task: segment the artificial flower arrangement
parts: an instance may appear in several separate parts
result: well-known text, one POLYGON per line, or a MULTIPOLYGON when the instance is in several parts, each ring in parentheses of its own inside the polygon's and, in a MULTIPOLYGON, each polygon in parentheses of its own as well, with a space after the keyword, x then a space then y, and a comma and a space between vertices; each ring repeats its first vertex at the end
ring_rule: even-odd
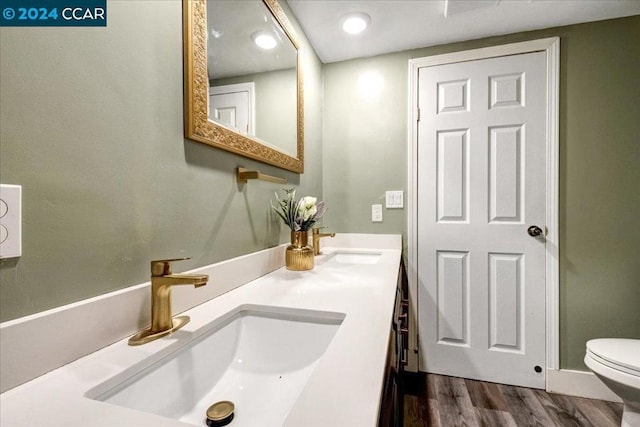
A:
POLYGON ((272 209, 278 214, 292 231, 307 231, 311 229, 318 220, 320 220, 326 211, 325 205, 323 201, 318 202, 316 197, 306 196, 297 201, 295 199, 295 188, 284 188, 283 190, 287 195, 281 199, 275 192, 276 201, 276 205, 271 204, 272 209))

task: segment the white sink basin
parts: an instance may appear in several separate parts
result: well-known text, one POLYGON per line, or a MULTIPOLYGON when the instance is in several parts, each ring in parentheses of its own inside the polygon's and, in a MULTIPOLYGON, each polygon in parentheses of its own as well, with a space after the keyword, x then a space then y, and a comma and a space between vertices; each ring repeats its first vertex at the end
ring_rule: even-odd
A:
POLYGON ((198 426, 206 425, 206 409, 215 402, 226 400, 235 403, 235 415, 230 427, 251 426, 278 426, 282 425, 319 360, 325 352, 345 317, 343 313, 328 312, 248 305, 244 305, 224 315, 194 333, 197 337, 177 349, 172 346, 166 349, 168 354, 138 364, 86 393, 86 397, 178 420, 198 426))
POLYGON ((381 252, 363 252, 341 251, 337 251, 330 255, 329 262, 334 262, 344 264, 377 264, 381 256, 381 252))

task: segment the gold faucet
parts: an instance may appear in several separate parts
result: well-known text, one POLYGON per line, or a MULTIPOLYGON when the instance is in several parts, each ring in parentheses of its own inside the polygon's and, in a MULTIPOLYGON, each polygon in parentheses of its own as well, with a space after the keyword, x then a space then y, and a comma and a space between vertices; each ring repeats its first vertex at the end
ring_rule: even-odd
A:
POLYGON ((192 285, 197 288, 206 285, 208 280, 208 275, 190 275, 172 274, 172 262, 191 259, 189 258, 180 258, 176 259, 171 259, 151 261, 151 289, 152 295, 151 322, 151 326, 141 331, 129 339, 129 345, 139 345, 144 344, 166 335, 175 331, 187 324, 191 318, 187 316, 172 317, 171 302, 171 290, 172 286, 181 285, 192 285))
POLYGON ((335 237, 335 233, 320 233, 320 228, 313 228, 312 232, 313 244, 313 252, 316 256, 321 254, 320 247, 320 239, 324 237, 335 237))

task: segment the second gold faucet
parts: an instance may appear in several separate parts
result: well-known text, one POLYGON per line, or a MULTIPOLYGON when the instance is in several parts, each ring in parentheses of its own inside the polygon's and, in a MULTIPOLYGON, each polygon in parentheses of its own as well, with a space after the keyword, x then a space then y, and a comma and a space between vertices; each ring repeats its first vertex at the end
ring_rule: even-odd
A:
POLYGON ((335 233, 320 233, 320 228, 313 228, 312 232, 313 246, 313 252, 316 256, 321 254, 320 247, 320 239, 324 237, 335 237, 335 233))

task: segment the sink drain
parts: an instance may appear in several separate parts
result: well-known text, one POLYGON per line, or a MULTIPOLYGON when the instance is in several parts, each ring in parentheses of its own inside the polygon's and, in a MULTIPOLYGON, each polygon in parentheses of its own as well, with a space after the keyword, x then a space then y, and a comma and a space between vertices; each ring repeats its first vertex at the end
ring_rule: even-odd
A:
POLYGON ((234 411, 235 407, 233 403, 229 401, 220 401, 215 403, 208 408, 206 412, 206 416, 207 418, 206 422, 209 427, 219 427, 228 425, 232 421, 234 417, 234 411))

